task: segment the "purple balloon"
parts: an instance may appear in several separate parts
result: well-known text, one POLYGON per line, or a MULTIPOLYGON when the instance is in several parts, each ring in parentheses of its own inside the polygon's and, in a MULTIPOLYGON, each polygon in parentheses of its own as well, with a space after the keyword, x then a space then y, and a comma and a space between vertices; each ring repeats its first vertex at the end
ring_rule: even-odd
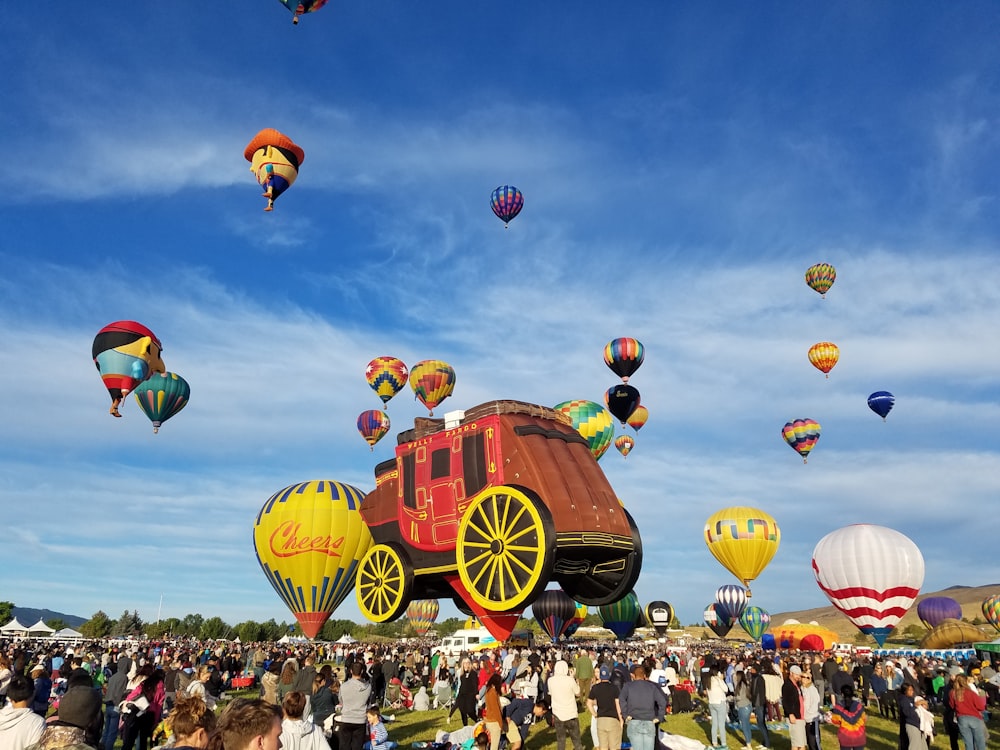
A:
POLYGON ((954 619, 961 620, 963 615, 961 605, 951 597, 936 596, 923 599, 917 604, 917 616, 928 629, 933 629, 945 619, 954 619))

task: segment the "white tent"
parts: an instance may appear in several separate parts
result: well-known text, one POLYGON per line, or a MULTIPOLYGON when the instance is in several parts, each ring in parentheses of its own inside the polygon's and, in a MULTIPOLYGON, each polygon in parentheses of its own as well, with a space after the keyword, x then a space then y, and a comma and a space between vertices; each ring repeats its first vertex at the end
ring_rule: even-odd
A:
POLYGON ((83 640, 84 638, 83 634, 71 628, 67 627, 53 633, 51 638, 55 640, 71 641, 76 641, 83 640))
POLYGON ((337 644, 353 644, 358 642, 352 636, 348 634, 344 634, 341 638, 336 641, 337 644))
POLYGON ((41 618, 38 621, 38 622, 28 628, 28 634, 32 637, 48 637, 56 631, 45 624, 41 618))
POLYGON ((0 634, 10 636, 26 636, 28 633, 28 628, 20 623, 16 617, 8 623, 0 627, 0 634))

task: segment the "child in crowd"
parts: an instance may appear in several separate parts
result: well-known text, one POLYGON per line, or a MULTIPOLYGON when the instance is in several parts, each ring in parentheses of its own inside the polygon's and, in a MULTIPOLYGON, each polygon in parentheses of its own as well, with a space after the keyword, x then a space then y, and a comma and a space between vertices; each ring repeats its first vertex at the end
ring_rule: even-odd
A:
POLYGON ((365 750, 395 750, 397 747, 397 743, 388 739, 388 732, 382 719, 379 708, 372 706, 367 709, 366 715, 368 730, 369 742, 365 744, 365 750))

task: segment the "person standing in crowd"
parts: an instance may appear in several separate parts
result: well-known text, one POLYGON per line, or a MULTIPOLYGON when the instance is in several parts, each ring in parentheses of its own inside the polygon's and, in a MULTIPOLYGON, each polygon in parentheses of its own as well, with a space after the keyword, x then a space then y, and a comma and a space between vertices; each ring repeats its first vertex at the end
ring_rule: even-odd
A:
POLYGON ((751 686, 748 677, 743 669, 737 669, 734 676, 734 706, 736 710, 737 719, 745 740, 744 750, 752 750, 752 733, 751 714, 753 708, 751 698, 751 686))
POLYGON ((620 692, 618 688, 610 682, 611 672, 610 665, 602 664, 597 673, 598 680, 592 687, 587 698, 587 706, 596 725, 597 739, 596 747, 600 750, 620 750, 623 727, 623 718, 619 698, 620 692))
POLYGON ((278 693, 279 675, 281 667, 277 661, 272 661, 261 679, 261 688, 262 698, 269 703, 273 705, 279 705, 278 693))
POLYGON ((950 703, 955 712, 958 728, 963 740, 965 750, 986 750, 986 727, 982 714, 986 707, 986 698, 969 680, 965 674, 958 674, 955 678, 953 686, 949 696, 950 703))
POLYGON ((334 714, 339 698, 331 689, 332 679, 319 672, 314 679, 311 700, 312 720, 318 727, 323 728, 327 719, 334 714))
POLYGON ((503 716, 500 700, 501 687, 503 683, 502 675, 495 673, 488 678, 485 688, 484 701, 484 720, 490 739, 490 750, 499 750, 500 741, 502 732, 503 716))
POLYGON ((458 710, 464 727, 467 723, 476 724, 476 708, 478 697, 478 677, 469 658, 465 656, 461 663, 461 668, 457 677, 458 681, 457 693, 448 717, 449 721, 453 713, 458 710))
POLYGON ((866 744, 866 714, 864 704, 855 697, 854 690, 852 686, 844 686, 839 700, 835 702, 831 710, 831 722, 838 727, 838 740, 841 750, 862 750, 866 744))
POLYGON ((48 713, 52 688, 52 682, 46 667, 42 662, 34 666, 31 670, 30 675, 33 681, 34 691, 32 705, 32 709, 35 713, 44 718, 48 713))
POLYGON ((622 687, 619 699, 621 712, 626 724, 626 732, 633 750, 653 750, 656 743, 656 724, 663 720, 666 708, 666 699, 660 687, 647 680, 645 669, 640 663, 632 666, 632 679, 622 687))
POLYGON ((281 746, 284 750, 329 750, 329 746, 321 729, 304 717, 304 711, 306 707, 306 696, 298 691, 291 691, 285 698, 282 704, 283 718, 280 738, 281 746))
MULTIPOLYGON (((811 750, 820 750, 821 746, 820 731, 820 719, 821 697, 817 689, 812 683, 811 671, 803 671, 801 686, 803 698, 803 718, 805 722, 807 747, 811 750)), ((835 698, 841 700, 842 693, 835 698)))
POLYGON ((204 750, 208 747, 209 739, 216 727, 217 721, 216 714, 208 708, 205 702, 200 697, 176 697, 173 709, 166 720, 168 727, 174 738, 173 750, 204 750))
MULTIPOLYGON (((340 750, 362 750, 366 739, 366 710, 373 691, 370 683, 363 679, 365 668, 362 662, 356 661, 351 664, 350 677, 341 685, 340 698, 342 708, 340 716, 340 729, 338 734, 340 750)), ((232 750, 227 746, 225 750, 232 750)))
POLYGON ((942 705, 942 717, 944 729, 949 738, 950 750, 959 750, 959 744, 958 740, 960 735, 955 709, 951 701, 951 697, 954 687, 956 675, 961 674, 961 668, 956 666, 951 668, 947 673, 946 680, 939 694, 942 705))
POLYGON ((782 686, 781 701, 782 709, 789 727, 789 734, 792 750, 805 750, 807 741, 805 727, 803 701, 801 687, 802 669, 797 665, 791 665, 782 686))
POLYGON ((770 740, 766 722, 767 714, 767 701, 766 682, 757 662, 752 662, 750 667, 751 671, 751 701, 756 722, 762 736, 762 746, 768 750, 770 750, 770 740))
POLYGON ((102 750, 114 750, 114 746, 118 737, 120 720, 119 705, 125 698, 128 682, 128 666, 130 662, 123 658, 116 661, 116 670, 105 686, 104 702, 105 712, 105 720, 101 743, 102 750))
MULTIPOLYGON (((145 750, 149 747, 153 732, 161 717, 165 692, 163 686, 163 673, 159 670, 154 670, 142 683, 127 695, 124 701, 126 708, 132 707, 125 717, 122 733, 122 750, 132 750, 138 739, 139 750, 145 750)), ((153 667, 145 664, 140 672, 153 667)))
POLYGON ((220 715, 218 721, 218 729, 224 750, 279 750, 282 727, 282 716, 279 708, 260 699, 245 701, 234 701, 227 705, 220 715))
POLYGON ((900 729, 900 750, 928 750, 920 730, 920 718, 916 711, 915 698, 915 689, 913 683, 904 683, 898 692, 897 701, 899 711, 900 729))
POLYGON ((579 687, 579 697, 584 703, 588 698, 595 674, 594 664, 589 653, 586 649, 580 649, 579 653, 573 663, 575 674, 579 687))
POLYGON ((703 689, 711 718, 711 739, 713 748, 727 747, 726 728, 728 709, 727 686, 723 677, 718 670, 718 662, 713 662, 703 678, 703 689))
POLYGON ((303 715, 307 717, 312 713, 311 702, 314 681, 317 674, 315 666, 315 657, 311 654, 305 657, 303 666, 296 674, 293 683, 293 689, 298 692, 302 693, 305 698, 306 702, 303 715))
POLYGON ((99 733, 101 722, 101 698, 99 693, 91 687, 77 686, 68 689, 61 700, 55 720, 47 725, 36 743, 30 746, 25 750, 94 750, 96 746, 86 743, 87 731, 99 733))
POLYGON ((568 734, 574 750, 582 750, 577 701, 579 686, 575 678, 569 675, 569 663, 560 659, 555 664, 553 673, 546 685, 555 727, 557 750, 565 750, 566 738, 568 734))
POLYGON ((34 684, 29 678, 22 675, 12 675, 7 687, 7 702, 0 711, 0 747, 4 750, 21 750, 38 741, 45 727, 45 720, 30 708, 34 694, 34 684))

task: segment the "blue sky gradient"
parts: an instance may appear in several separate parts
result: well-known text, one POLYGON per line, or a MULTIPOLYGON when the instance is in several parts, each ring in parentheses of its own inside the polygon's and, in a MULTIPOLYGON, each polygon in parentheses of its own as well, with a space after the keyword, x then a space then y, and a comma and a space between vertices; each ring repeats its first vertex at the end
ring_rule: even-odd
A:
MULTIPOLYGON (((572 398, 599 399, 616 378, 602 363, 602 346, 614 336, 636 336, 646 345, 646 362, 633 379, 652 415, 627 461, 610 452, 600 464, 639 524, 647 549, 639 600, 666 599, 691 623, 730 576, 708 553, 700 536, 705 519, 718 508, 745 503, 769 510, 784 530, 781 550, 754 587, 754 602, 774 612, 824 605, 808 564, 819 538, 847 523, 880 523, 909 535, 926 556, 926 590, 1000 582, 993 509, 1000 494, 1000 292, 992 275, 1000 257, 1000 60, 996 3, 843 3, 821 8, 782 4, 662 3, 332 3, 295 26, 279 2, 177 2, 129 7, 72 4, 48 12, 12 2, 2 7, 7 186, 0 210, 0 463, 2 599, 81 615, 137 608, 146 619, 192 612, 239 620, 291 619, 257 567, 251 546, 252 519, 271 493, 294 482, 327 477, 371 490, 374 464, 391 456, 394 435, 422 413, 407 390, 389 403, 392 433, 371 452, 355 430, 357 413, 380 404, 363 379, 365 364, 376 355, 448 360, 459 374, 451 410, 505 397, 551 405, 572 398), (96 330, 115 319, 140 319, 162 338, 166 366, 192 383, 191 404, 156 435, 132 400, 115 421, 89 355, 96 330), (283 130, 306 150, 299 178, 269 215, 241 151, 263 126, 283 130), (780 440, 780 426, 798 416, 819 420, 824 432, 807 466, 780 440), (489 193, 499 184, 517 185, 526 207, 506 232, 489 209, 489 193), (806 350, 822 339, 839 343, 842 359, 827 380, 807 363, 806 350), (803 283, 804 269, 821 260, 835 264, 839 279, 824 301, 803 283), (885 388, 898 398, 886 423, 867 410, 867 394, 885 388)), ((359 618, 352 598, 337 613, 359 618)))

